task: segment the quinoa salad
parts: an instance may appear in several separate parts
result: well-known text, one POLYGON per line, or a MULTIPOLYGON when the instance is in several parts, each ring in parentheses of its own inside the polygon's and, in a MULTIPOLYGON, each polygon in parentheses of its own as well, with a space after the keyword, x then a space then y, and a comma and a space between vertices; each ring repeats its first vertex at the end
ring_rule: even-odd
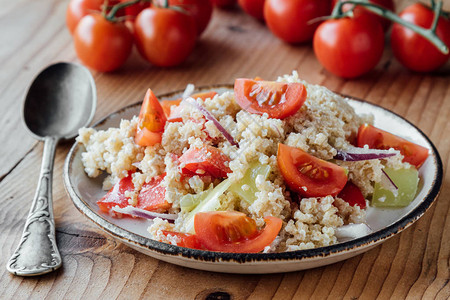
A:
MULTIPOLYGON (((180 246, 214 251, 233 252, 278 252, 308 249, 332 245, 348 238, 355 238, 371 232, 365 223, 367 206, 386 207, 405 206, 415 197, 418 181, 417 169, 421 163, 410 162, 396 143, 376 147, 366 143, 358 145, 364 128, 372 128, 373 118, 370 114, 357 115, 345 98, 323 87, 304 82, 295 71, 290 75, 284 75, 267 85, 285 88, 294 85, 303 87, 304 98, 295 110, 286 115, 276 117, 264 111, 256 112, 237 99, 237 80, 234 91, 196 96, 188 86, 182 100, 171 106, 163 107, 167 118, 160 129, 152 130, 160 140, 146 144, 137 138, 143 123, 143 115, 135 116, 130 120, 122 120, 119 127, 98 131, 92 128, 81 128, 77 139, 85 148, 81 158, 88 177, 96 177, 106 172, 107 176, 103 183, 106 196, 98 201, 100 211, 119 217, 149 217, 148 235, 151 239, 180 246), (227 236, 222 243, 245 245, 245 241, 259 240, 276 220, 280 225, 271 238, 258 248, 214 248, 204 238, 216 226, 226 223, 204 218, 203 213, 240 212, 238 216, 249 224, 246 228, 253 233, 247 235, 238 228, 238 232, 227 236), (404 176, 402 172, 415 173, 406 189, 395 178, 404 176), (311 185, 297 183, 304 174, 308 177, 306 182, 320 178, 316 193, 311 185), (299 165, 294 158, 292 162, 284 157, 296 157, 314 157, 313 163, 299 165), (360 224, 363 232, 346 235, 346 229, 360 224), (339 175, 342 183, 336 183, 333 191, 326 180, 339 175), (409 192, 411 200, 404 202, 398 198, 409 192), (387 192, 396 199, 391 206, 387 192), (356 193, 348 191, 349 183, 356 193)), ((249 80, 253 85, 247 98, 255 97, 257 106, 270 105, 272 109, 289 101, 287 92, 278 99, 258 97, 266 85, 257 79, 249 80)))

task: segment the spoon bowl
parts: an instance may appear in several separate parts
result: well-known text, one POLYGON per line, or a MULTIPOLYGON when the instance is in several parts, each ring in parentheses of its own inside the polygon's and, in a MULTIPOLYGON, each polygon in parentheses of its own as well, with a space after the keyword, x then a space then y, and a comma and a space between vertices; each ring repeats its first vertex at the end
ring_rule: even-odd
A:
POLYGON ((47 136, 53 136, 61 138, 68 139, 75 137, 79 128, 84 126, 92 120, 95 111, 96 99, 96 91, 94 81, 89 71, 85 68, 79 65, 70 63, 57 63, 46 68, 37 76, 31 85, 26 96, 23 109, 23 119, 25 124, 28 129, 36 139, 43 140, 47 136))
POLYGON ((19 245, 7 264, 7 270, 16 275, 27 276, 41 275, 52 271, 60 267, 62 262, 56 243, 52 201, 52 178, 54 158, 56 146, 60 139, 69 139, 75 137, 79 128, 88 125, 93 117, 96 105, 96 92, 95 83, 89 71, 81 65, 61 62, 50 66, 45 69, 35 78, 28 91, 23 108, 23 119, 27 128, 36 139, 44 141, 43 159, 37 188, 19 245))

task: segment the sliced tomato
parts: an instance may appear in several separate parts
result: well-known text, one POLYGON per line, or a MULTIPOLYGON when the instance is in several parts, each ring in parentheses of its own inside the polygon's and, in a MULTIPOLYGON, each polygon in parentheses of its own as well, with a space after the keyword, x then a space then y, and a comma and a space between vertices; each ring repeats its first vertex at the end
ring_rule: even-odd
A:
MULTIPOLYGON (((176 106, 169 109, 168 120, 170 122, 182 122, 182 119, 179 106, 178 106, 181 102, 183 98, 178 98, 178 99, 171 101, 167 101, 170 102, 175 102, 177 106, 176 106)), ((205 101, 207 99, 212 99, 216 94, 217 96, 217 92, 213 91, 198 93, 191 95, 191 97, 195 99, 196 99, 200 98, 205 101)))
POLYGON ((341 192, 337 196, 342 199, 348 203, 352 206, 358 205, 361 209, 365 209, 366 207, 366 202, 364 197, 360 189, 354 184, 350 181, 348 181, 341 192))
POLYGON ((163 186, 161 184, 165 176, 165 174, 159 176, 155 177, 149 182, 143 185, 137 199, 138 200, 137 207, 145 210, 159 212, 165 212, 173 206, 165 200, 165 196, 166 188, 163 186))
MULTIPOLYGON (((160 102, 162 107, 164 111, 166 116, 168 117, 170 116, 171 110, 172 107, 176 107, 181 103, 182 99, 183 98, 178 98, 180 99, 172 100, 164 100, 160 102)), ((170 121, 169 117, 168 119, 168 121, 170 121)))
POLYGON ((280 143, 278 147, 277 161, 280 171, 290 188, 305 197, 323 197, 328 195, 335 196, 343 189, 347 182, 347 177, 345 169, 337 165, 320 159, 313 156, 298 148, 291 147, 280 143))
POLYGON ((247 216, 243 213, 234 211, 230 212, 218 211, 220 212, 204 212, 196 214, 194 220, 194 227, 198 239, 207 250, 215 251, 237 253, 256 253, 261 251, 267 246, 271 244, 277 236, 282 226, 282 221, 278 218, 269 216, 265 218, 266 226, 262 229, 258 230, 255 221, 247 216))
POLYGON ((404 157, 403 162, 408 162, 418 168, 422 165, 429 155, 428 149, 380 129, 368 124, 360 125, 357 138, 357 146, 362 147, 365 145, 372 149, 386 149, 393 148, 400 151, 404 157))
POLYGON ((162 106, 154 94, 151 89, 148 89, 141 107, 137 129, 135 137, 135 143, 141 146, 151 146, 157 143, 161 142, 162 135, 164 128, 167 119, 162 106))
POLYGON ((306 89, 302 83, 287 83, 239 78, 235 82, 234 88, 235 98, 241 108, 251 113, 260 114, 267 113, 271 119, 272 118, 283 119, 296 113, 305 102, 307 94, 306 89))
POLYGON ((134 185, 132 181, 132 176, 131 176, 133 172, 129 172, 127 177, 123 178, 116 183, 104 197, 97 201, 98 207, 99 205, 100 210, 106 213, 109 213, 113 207, 118 206, 122 208, 128 206, 130 197, 124 196, 127 191, 134 191, 134 185))
POLYGON ((194 249, 204 249, 204 248, 198 239, 196 235, 192 234, 176 232, 169 231, 163 230, 162 233, 166 236, 175 236, 179 238, 180 240, 177 244, 177 246, 194 249))
POLYGON ((184 164, 182 171, 183 174, 210 175, 216 178, 223 178, 227 177, 227 173, 231 173, 232 172, 228 165, 229 161, 230 161, 229 157, 216 147, 206 145, 200 148, 192 147, 188 150, 181 156, 179 160, 181 164, 184 164))

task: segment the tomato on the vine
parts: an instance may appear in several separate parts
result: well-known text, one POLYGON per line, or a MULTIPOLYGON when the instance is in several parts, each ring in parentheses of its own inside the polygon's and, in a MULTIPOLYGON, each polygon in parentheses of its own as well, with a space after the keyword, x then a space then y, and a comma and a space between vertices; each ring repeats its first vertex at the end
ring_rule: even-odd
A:
POLYGON ((267 24, 272 33, 281 39, 289 43, 300 43, 310 41, 313 37, 315 31, 319 25, 319 22, 309 23, 312 20, 316 18, 328 15, 330 10, 330 0, 266 0, 264 6, 264 17, 267 24))
POLYGON ((194 48, 197 36, 197 31, 195 21, 190 15, 171 8, 151 7, 143 10, 136 19, 135 24, 135 39, 137 47, 141 55, 148 61, 154 65, 164 67, 174 66, 184 62, 194 48))
POLYGON ((291 147, 283 144, 278 145, 277 161, 280 172, 291 189, 305 197, 323 197, 328 195, 335 196, 343 189, 347 182, 347 177, 345 169, 335 164, 317 158, 298 148, 291 147))
POLYGON ((239 78, 235 80, 234 90, 236 102, 241 106, 241 108, 251 113, 262 114, 267 113, 270 118, 284 119, 285 118, 295 114, 300 108, 306 100, 307 94, 305 86, 300 83, 287 83, 271 81, 253 80, 251 79, 239 78))
MULTIPOLYGON (((375 14, 365 9, 364 7, 360 6, 356 6, 353 11, 354 16, 363 16, 367 14, 371 15, 373 17, 379 22, 380 22, 385 32, 388 30, 391 23, 389 20, 375 14)), ((381 6, 393 12, 395 11, 395 5, 393 0, 369 0, 368 2, 381 6)), ((345 4, 347 5, 343 5, 343 12, 347 11, 354 5, 350 4, 345 4)), ((332 3, 332 8, 334 8, 336 4, 339 0, 333 0, 332 3)), ((341 2, 344 2, 348 0, 346 0, 341 0, 341 2)))
MULTIPOLYGON (((124 8, 124 15, 133 19, 136 18, 139 13, 144 9, 150 7, 150 2, 148 1, 142 0, 132 5, 128 6, 124 8)), ((121 3, 126 3, 132 1, 130 0, 120 0, 121 3)))
MULTIPOLYGON (((446 63, 450 56, 450 54, 443 54, 430 42, 421 36, 409 29, 397 23, 393 25, 391 36, 391 44, 394 55, 399 62, 409 69, 419 72, 427 72, 435 70, 446 63)), ((400 18, 424 28, 431 28, 434 16, 434 12, 428 7, 420 3, 416 3, 408 7, 399 14, 400 18)), ((436 30, 437 35, 450 49, 450 20, 440 15, 436 30)))
POLYGON ((243 213, 235 211, 216 211, 214 212, 205 212, 196 214, 194 220, 194 224, 196 235, 201 244, 208 250, 215 251, 237 253, 256 253, 261 251, 272 243, 277 236, 282 226, 282 220, 275 217, 269 216, 264 219, 266 223, 263 229, 258 230, 255 221, 243 213))
POLYGON ((99 13, 87 15, 80 20, 73 33, 75 49, 78 57, 85 65, 97 71, 106 72, 115 70, 125 63, 131 52, 133 43, 133 37, 128 28, 122 23, 109 21, 99 13))
POLYGON ((169 0, 169 6, 176 6, 180 7, 186 11, 190 15, 194 18, 197 26, 197 35, 199 36, 203 33, 210 21, 212 15, 213 7, 210 0, 169 0))
POLYGON ((347 17, 339 19, 331 19, 324 22, 320 25, 314 35, 313 44, 315 54, 321 64, 330 72, 341 77, 348 78, 354 78, 362 75, 368 72, 374 68, 380 60, 384 49, 384 33, 382 29, 381 24, 375 21, 369 15, 364 17, 355 17, 351 18, 347 17))
POLYGON ((102 0, 71 0, 67 8, 66 13, 66 25, 70 32, 72 34, 80 20, 85 16, 94 11, 101 12, 101 7, 104 1, 102 0))
POLYGON ((238 2, 240 6, 246 13, 259 20, 264 20, 264 4, 266 0, 238 0, 238 2))

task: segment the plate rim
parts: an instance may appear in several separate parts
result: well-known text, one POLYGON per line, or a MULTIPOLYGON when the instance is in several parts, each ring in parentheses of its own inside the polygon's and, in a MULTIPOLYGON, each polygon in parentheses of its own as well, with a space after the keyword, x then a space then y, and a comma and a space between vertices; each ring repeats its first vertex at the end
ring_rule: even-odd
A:
MULTIPOLYGON (((365 236, 349 241, 328 246, 309 249, 275 253, 227 253, 185 248, 153 240, 120 227, 112 223, 90 208, 88 204, 76 193, 69 176, 74 155, 80 144, 75 142, 68 153, 64 163, 63 176, 65 189, 76 208, 91 221, 109 234, 128 244, 133 244, 138 247, 165 255, 179 256, 200 261, 234 263, 244 264, 254 262, 262 262, 299 261, 303 260, 330 257, 340 253, 357 251, 369 246, 377 244, 401 232, 416 222, 419 218, 423 216, 436 200, 439 195, 443 178, 443 167, 441 158, 436 147, 426 134, 414 124, 398 114, 377 104, 358 98, 339 93, 335 93, 347 99, 368 104, 387 112, 404 121, 416 130, 431 146, 431 153, 436 163, 436 169, 431 188, 418 206, 402 218, 382 229, 365 236)), ((90 127, 98 127, 114 116, 141 104, 142 100, 137 102, 127 105, 101 119, 90 127)), ((217 84, 197 87, 196 92, 221 88, 226 89, 234 89, 232 84, 217 84)), ((184 90, 179 90, 158 95, 158 99, 170 98, 180 94, 184 90)))

